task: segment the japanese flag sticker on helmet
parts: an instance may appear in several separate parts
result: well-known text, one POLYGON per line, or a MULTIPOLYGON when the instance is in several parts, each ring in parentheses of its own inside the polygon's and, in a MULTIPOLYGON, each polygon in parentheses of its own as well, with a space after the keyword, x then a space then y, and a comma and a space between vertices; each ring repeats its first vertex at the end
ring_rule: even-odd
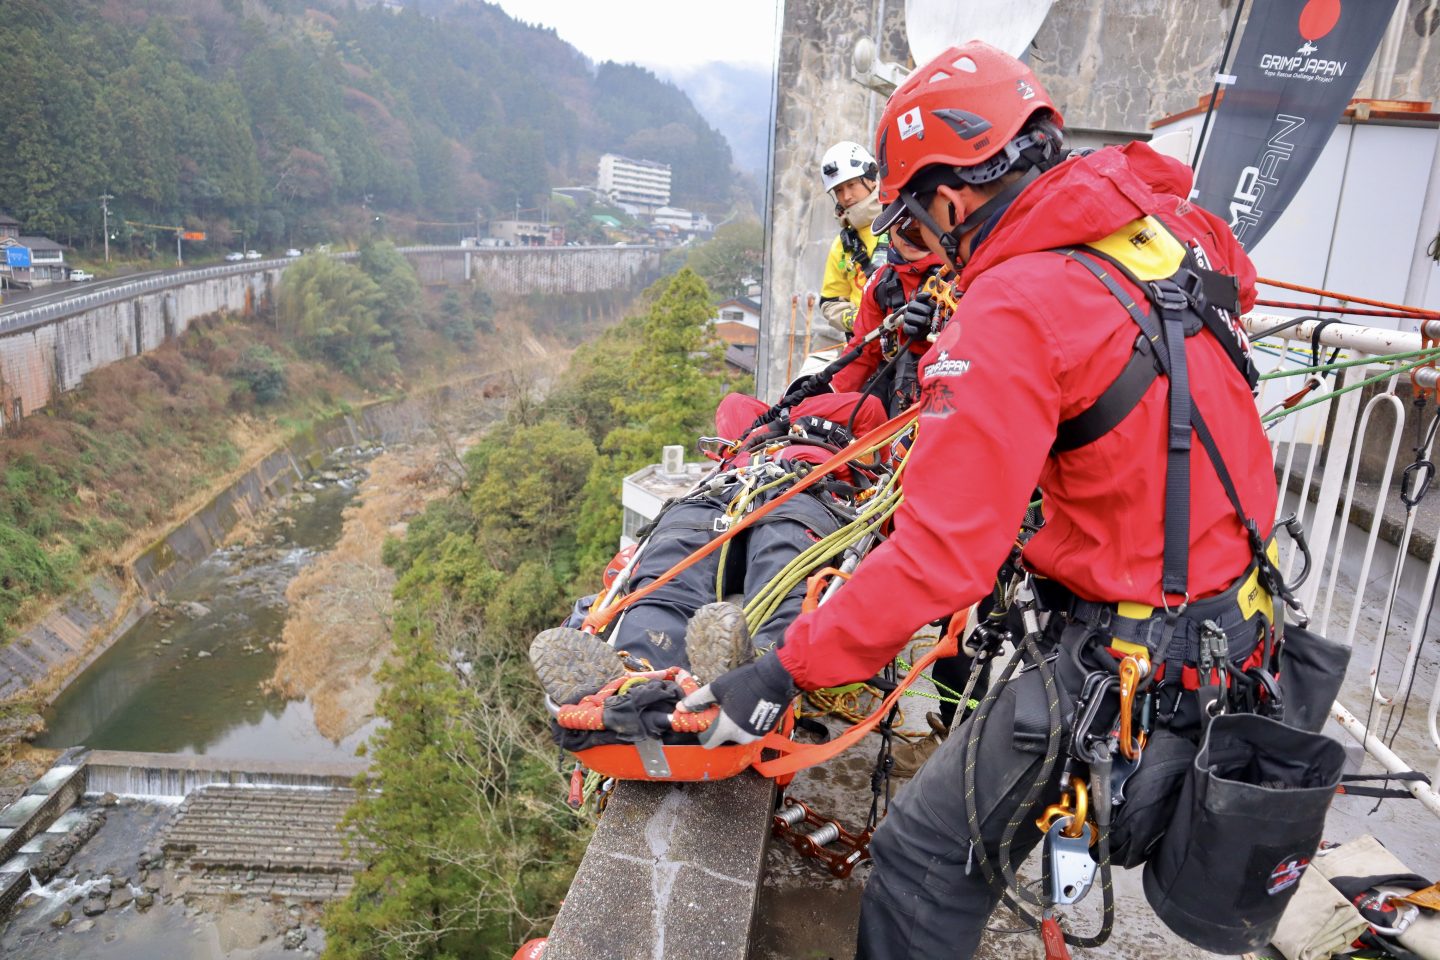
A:
POLYGON ((918 106, 898 116, 897 123, 901 140, 914 136, 919 136, 923 138, 924 128, 922 110, 918 106))

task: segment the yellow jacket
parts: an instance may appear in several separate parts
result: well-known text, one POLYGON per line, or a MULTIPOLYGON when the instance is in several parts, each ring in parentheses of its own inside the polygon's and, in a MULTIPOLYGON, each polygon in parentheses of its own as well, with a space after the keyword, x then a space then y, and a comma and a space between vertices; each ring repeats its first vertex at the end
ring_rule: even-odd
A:
MULTIPOLYGON (((842 299, 847 300, 858 310, 867 279, 867 275, 845 250, 840 235, 836 234, 827 257, 821 292, 821 301, 842 299)), ((878 239, 870 230, 869 224, 865 223, 855 228, 873 262, 878 239)))

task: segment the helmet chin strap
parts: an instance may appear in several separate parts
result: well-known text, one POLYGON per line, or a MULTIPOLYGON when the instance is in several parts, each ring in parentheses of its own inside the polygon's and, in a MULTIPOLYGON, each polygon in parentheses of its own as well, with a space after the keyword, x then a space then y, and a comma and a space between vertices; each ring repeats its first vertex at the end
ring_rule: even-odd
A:
POLYGON ((959 252, 961 240, 965 235, 980 227, 985 221, 1011 204, 1028 185, 1040 176, 1042 171, 1036 167, 1032 167, 1019 178, 1005 187, 966 216, 964 220, 947 230, 940 226, 912 191, 901 191, 900 196, 910 214, 937 237, 948 264, 956 274, 960 274, 959 252))

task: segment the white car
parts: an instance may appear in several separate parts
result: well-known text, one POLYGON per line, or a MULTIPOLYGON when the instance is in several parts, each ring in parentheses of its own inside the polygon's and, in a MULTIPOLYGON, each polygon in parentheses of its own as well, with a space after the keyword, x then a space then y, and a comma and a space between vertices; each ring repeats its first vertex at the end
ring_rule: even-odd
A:
POLYGON ((245 253, 236 251, 238 252, 231 252, 226 254, 224 259, 231 262, 242 261, 245 259, 245 253))
POLYGON ((295 248, 290 248, 285 251, 285 257, 294 258, 302 256, 302 251, 295 248))
POLYGON ((256 260, 261 259, 261 254, 254 249, 245 251, 244 255, 244 259, 249 260, 256 260))
POLYGON ((75 269, 70 272, 69 279, 74 282, 89 281, 94 279, 94 274, 82 269, 75 269))

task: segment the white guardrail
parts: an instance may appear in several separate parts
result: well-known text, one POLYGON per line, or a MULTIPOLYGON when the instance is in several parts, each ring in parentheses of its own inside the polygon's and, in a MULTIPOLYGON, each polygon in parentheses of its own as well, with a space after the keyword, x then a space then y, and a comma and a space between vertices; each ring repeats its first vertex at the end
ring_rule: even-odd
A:
MULTIPOLYGON (((1420 386, 1434 391, 1437 370, 1416 357, 1394 357, 1423 350, 1422 334, 1310 319, 1266 337, 1266 332, 1295 318, 1253 313, 1243 320, 1254 339, 1256 362, 1263 373, 1311 366, 1312 340, 1318 326, 1319 363, 1361 361, 1330 373, 1286 415, 1267 425, 1282 480, 1277 516, 1295 512, 1306 526, 1314 567, 1296 595, 1311 616, 1311 629, 1352 646, 1352 662, 1368 664, 1363 684, 1347 684, 1331 715, 1386 770, 1397 773, 1419 768, 1433 779, 1440 777, 1440 677, 1435 678, 1435 656, 1422 660, 1426 634, 1440 638, 1440 618, 1429 615, 1440 566, 1440 548, 1427 563, 1409 554, 1415 534, 1440 541, 1440 510, 1404 509, 1395 474, 1413 460, 1418 428, 1429 428, 1438 411, 1434 399, 1417 409, 1408 368, 1413 368, 1420 386), (1380 538, 1387 503, 1391 514, 1405 516, 1397 548, 1380 538), (1362 449, 1371 450, 1370 467, 1381 474, 1378 484, 1361 480, 1362 449), (1389 371, 1401 371, 1364 389, 1339 392, 1389 371)), ((1257 403, 1267 414, 1302 387, 1313 374, 1263 380, 1257 403)), ((1400 782, 1430 810, 1440 816, 1440 794, 1422 782, 1400 782)), ((1297 550, 1282 536, 1283 572, 1298 572, 1297 550)), ((1427 333, 1440 335, 1440 321, 1426 321, 1427 333)), ((1428 458, 1434 435, 1424 438, 1428 458)))
MULTIPOLYGON (((0 318, 0 335, 39 325, 93 307, 128 299, 144 293, 182 286, 202 279, 274 269, 282 269, 295 262, 296 258, 276 258, 200 268, 122 284, 92 293, 77 295, 52 304, 19 311, 0 318)), ((589 246, 571 247, 470 247, 439 245, 424 245, 398 248, 401 254, 460 252, 483 253, 487 255, 522 254, 537 251, 575 252, 617 249, 612 247, 589 246)), ((347 260, 356 258, 359 254, 352 251, 332 254, 337 259, 347 260)), ((634 245, 622 249, 649 251, 657 248, 647 245, 634 245)))

